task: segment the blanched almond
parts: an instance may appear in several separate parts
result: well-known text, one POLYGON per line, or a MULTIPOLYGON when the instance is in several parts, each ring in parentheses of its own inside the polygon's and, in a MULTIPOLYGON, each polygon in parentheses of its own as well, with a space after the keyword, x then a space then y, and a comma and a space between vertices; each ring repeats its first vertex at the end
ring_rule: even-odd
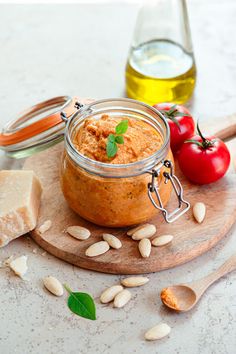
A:
POLYGON ((171 329, 168 325, 164 323, 161 323, 148 330, 145 334, 145 339, 149 341, 151 341, 155 340, 160 339, 166 336, 170 333, 171 329))
POLYGON ((145 238, 141 240, 140 241, 138 246, 141 256, 144 258, 146 258, 150 256, 151 250, 151 243, 149 239, 145 238))
POLYGON ((13 270, 15 274, 22 278, 23 278, 26 273, 28 269, 27 264, 27 256, 21 256, 9 262, 9 267, 13 270))
POLYGON ((115 297, 115 296, 123 290, 123 286, 119 285, 115 285, 108 288, 104 291, 103 292, 100 297, 100 301, 105 304, 111 302, 115 297))
POLYGON ((105 241, 100 241, 93 244, 86 250, 85 254, 89 257, 94 257, 103 254, 108 251, 110 247, 108 243, 105 241))
POLYGON ((160 247, 158 246, 163 246, 169 243, 173 240, 173 236, 171 235, 164 235, 157 237, 152 240, 152 245, 155 246, 160 247))
POLYGON ((57 296, 62 296, 63 294, 63 289, 62 285, 59 281, 59 280, 52 276, 48 276, 43 279, 43 283, 46 288, 53 294, 57 296))
POLYGON ((136 287, 141 286, 147 283, 148 281, 149 283, 149 278, 140 276, 136 276, 138 277, 129 277, 121 280, 121 284, 125 286, 126 287, 136 287))
POLYGON ((201 202, 198 202, 194 204, 193 209, 193 215, 196 220, 198 223, 202 223, 203 219, 204 220, 206 212, 206 208, 205 204, 201 202))
POLYGON ((114 307, 119 308, 120 308, 126 305, 131 298, 131 294, 129 290, 125 289, 126 290, 123 290, 116 295, 114 299, 114 307))
POLYGON ((156 226, 151 224, 147 224, 149 225, 144 226, 138 230, 133 233, 132 238, 134 240, 140 240, 144 238, 149 238, 153 236, 156 232, 156 226))
POLYGON ((106 240, 110 247, 111 247, 115 249, 118 249, 122 247, 122 243, 121 242, 118 238, 111 234, 103 234, 103 238, 105 242, 106 240))
POLYGON ((143 224, 133 228, 127 231, 127 235, 130 236, 131 236, 137 231, 146 226, 151 225, 147 223, 145 224, 143 224))
POLYGON ((83 227, 79 226, 70 226, 67 228, 67 232, 72 236, 77 239, 81 240, 85 240, 89 238, 91 234, 89 230, 83 227))
POLYGON ((38 233, 42 234, 49 230, 50 229, 52 225, 52 221, 50 220, 45 221, 38 229, 37 228, 38 233))

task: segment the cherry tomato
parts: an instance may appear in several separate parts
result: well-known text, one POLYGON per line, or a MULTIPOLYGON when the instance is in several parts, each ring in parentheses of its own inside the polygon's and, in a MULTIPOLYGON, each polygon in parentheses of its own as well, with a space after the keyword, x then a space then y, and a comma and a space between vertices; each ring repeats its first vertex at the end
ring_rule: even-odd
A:
POLYGON ((190 113, 184 106, 167 103, 163 103, 161 104, 157 104, 152 107, 157 108, 167 119, 169 124, 170 130, 170 141, 172 152, 175 153, 179 150, 186 139, 190 138, 194 134, 195 126, 194 121, 190 113))
POLYGON ((223 141, 213 136, 208 136, 204 137, 198 127, 199 135, 194 136, 189 140, 183 144, 179 152, 178 159, 179 164, 180 168, 185 176, 191 181, 198 184, 208 184, 216 181, 223 177, 227 170, 229 166, 230 162, 230 155, 229 151, 227 147, 223 141))

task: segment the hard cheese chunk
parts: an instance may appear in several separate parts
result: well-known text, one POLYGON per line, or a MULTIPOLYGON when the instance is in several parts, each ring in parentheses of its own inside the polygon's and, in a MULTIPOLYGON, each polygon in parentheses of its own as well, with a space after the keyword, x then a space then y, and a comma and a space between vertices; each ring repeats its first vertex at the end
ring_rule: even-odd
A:
POLYGON ((40 203, 40 199, 42 191, 40 183, 33 171, 21 170, 5 170, 0 172, 0 247, 7 245, 12 240, 34 229, 36 225, 40 203))
POLYGON ((13 260, 9 263, 10 268, 15 272, 15 274, 22 278, 23 278, 26 273, 28 268, 27 265, 27 256, 21 256, 13 260))

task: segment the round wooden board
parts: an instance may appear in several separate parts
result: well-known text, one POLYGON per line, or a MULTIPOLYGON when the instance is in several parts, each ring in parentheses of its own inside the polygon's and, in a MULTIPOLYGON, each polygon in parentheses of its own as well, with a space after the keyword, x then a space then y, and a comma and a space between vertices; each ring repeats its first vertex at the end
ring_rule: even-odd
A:
MULTIPOLYGON (((223 238, 234 222, 236 217, 236 174, 230 174, 220 181, 211 185, 201 186, 192 185, 188 182, 177 172, 183 184, 185 197, 192 205, 198 201, 202 201, 206 204, 207 210, 206 218, 202 224, 198 224, 194 221, 191 210, 173 224, 166 224, 159 212, 150 222, 157 226, 157 235, 168 234, 174 235, 174 241, 169 245, 157 248, 152 247, 151 256, 145 259, 140 256, 138 249, 138 243, 127 236, 125 229, 108 229, 97 226, 81 218, 69 209, 61 191, 59 181, 59 171, 61 155, 63 148, 63 142, 53 147, 30 157, 25 161, 24 169, 33 169, 43 184, 43 193, 38 225, 49 219, 52 221, 52 227, 48 231, 41 235, 37 232, 37 228, 31 233, 34 240, 46 251, 68 262, 80 267, 106 273, 123 274, 137 274, 154 272, 173 267, 191 260, 205 252, 215 245, 219 240, 223 238), (101 240, 104 232, 111 233, 119 237, 123 245, 119 250, 110 250, 105 254, 92 258, 85 257, 85 251, 88 246, 97 241, 101 240), (93 233, 87 241, 79 241, 68 235, 65 231, 69 225, 79 225, 87 227, 93 233)), ((171 199, 169 207, 176 205, 176 201, 171 199)))

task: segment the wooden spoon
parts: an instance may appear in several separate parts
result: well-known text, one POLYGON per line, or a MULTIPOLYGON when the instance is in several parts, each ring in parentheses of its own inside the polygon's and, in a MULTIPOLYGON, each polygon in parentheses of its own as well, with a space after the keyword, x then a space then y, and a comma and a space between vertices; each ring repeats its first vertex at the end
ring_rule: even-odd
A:
POLYGON ((236 254, 228 259, 225 263, 216 270, 208 275, 200 279, 193 282, 184 284, 176 285, 171 286, 162 290, 161 295, 165 290, 172 297, 176 301, 177 307, 169 301, 168 302, 168 298, 165 299, 161 297, 163 304, 172 309, 178 311, 184 312, 189 310, 193 308, 199 300, 208 287, 217 280, 226 274, 236 269, 236 254))

